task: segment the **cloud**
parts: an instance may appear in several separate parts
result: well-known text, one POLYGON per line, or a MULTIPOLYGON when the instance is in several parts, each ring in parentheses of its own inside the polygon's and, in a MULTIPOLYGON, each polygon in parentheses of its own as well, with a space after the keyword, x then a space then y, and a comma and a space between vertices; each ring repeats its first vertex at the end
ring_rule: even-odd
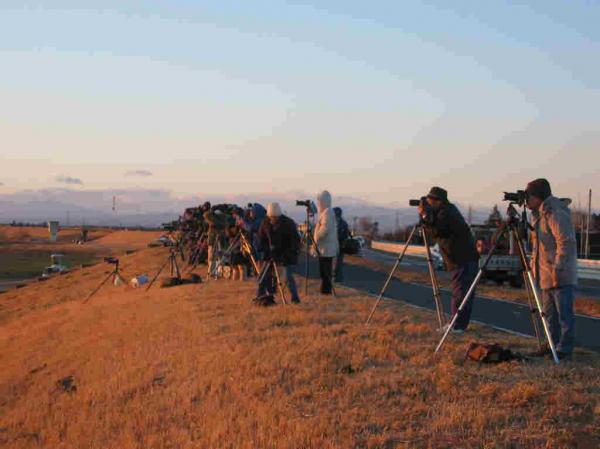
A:
POLYGON ((57 182, 66 184, 75 185, 83 185, 83 181, 81 179, 72 177, 70 176, 60 175, 55 178, 57 182))
POLYGON ((127 171, 125 174, 126 177, 134 176, 143 177, 148 177, 153 176, 153 173, 147 170, 130 170, 132 171, 127 171))
POLYGON ((2 182, 0 182, 0 186, 4 186, 4 183, 2 182))

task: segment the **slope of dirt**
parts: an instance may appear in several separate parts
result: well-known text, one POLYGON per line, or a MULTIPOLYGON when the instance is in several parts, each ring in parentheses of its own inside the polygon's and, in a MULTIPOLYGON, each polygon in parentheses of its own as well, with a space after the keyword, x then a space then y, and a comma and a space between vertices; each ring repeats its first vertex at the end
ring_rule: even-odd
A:
MULTIPOLYGON (((255 284, 221 281, 145 291, 107 285, 86 305, 81 300, 101 281, 110 267, 102 264, 0 296, 0 445, 4 448, 262 448, 592 448, 600 445, 599 356, 580 351, 573 362, 556 367, 546 360, 483 367, 463 360, 464 349, 469 340, 498 341, 520 351, 534 350, 532 340, 509 336, 477 325, 468 335, 451 338, 440 357, 431 353, 437 339, 433 314, 396 303, 385 303, 370 326, 362 325, 373 299, 340 287, 337 299, 313 295, 298 306, 278 306, 267 309, 250 306, 255 284)), ((166 259, 168 252, 154 247, 122 258, 125 278, 141 272, 153 273, 166 259)))

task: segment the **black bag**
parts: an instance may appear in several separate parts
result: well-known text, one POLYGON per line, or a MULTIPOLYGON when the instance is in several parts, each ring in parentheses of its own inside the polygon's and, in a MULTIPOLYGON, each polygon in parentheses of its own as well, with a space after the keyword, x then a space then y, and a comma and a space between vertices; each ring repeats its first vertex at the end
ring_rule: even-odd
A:
POLYGON ((481 363, 498 363, 516 360, 521 361, 525 359, 520 353, 514 353, 509 349, 504 348, 497 343, 491 344, 484 344, 475 342, 471 342, 465 354, 465 359, 467 359, 481 363))
POLYGON ((266 307, 271 306, 277 304, 274 300, 274 296, 272 295, 263 295, 253 298, 252 302, 254 305, 266 307))

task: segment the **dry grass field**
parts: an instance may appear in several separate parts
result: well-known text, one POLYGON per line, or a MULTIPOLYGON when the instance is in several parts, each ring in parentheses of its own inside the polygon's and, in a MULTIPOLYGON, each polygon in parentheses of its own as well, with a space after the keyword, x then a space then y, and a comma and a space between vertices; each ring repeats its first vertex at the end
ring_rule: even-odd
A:
MULTIPOLYGON (((534 349, 532 341, 476 326, 467 335, 451 338, 440 357, 431 354, 437 338, 433 314, 396 303, 385 303, 369 327, 362 325, 373 299, 340 287, 337 299, 312 295, 299 306, 251 307, 254 283, 219 282, 146 290, 107 286, 87 304, 81 302, 111 267, 102 264, 0 295, 0 448, 148 449, 153 448, 274 448, 345 448, 600 448, 600 356, 579 351, 572 362, 556 367, 547 359, 491 366, 464 361, 464 351, 468 341, 497 341, 523 352, 534 349)), ((125 277, 155 270, 168 254, 162 248, 152 248, 121 257, 125 277)))
POLYGON ((150 240, 159 236, 161 232, 147 231, 120 231, 116 232, 106 229, 92 229, 89 234, 90 240, 84 245, 73 244, 73 240, 79 237, 79 229, 68 229, 60 231, 58 241, 53 243, 48 242, 47 232, 44 228, 0 226, 0 280, 19 280, 35 278, 39 276, 44 268, 50 264, 50 255, 54 253, 60 253, 64 255, 62 262, 70 268, 99 261, 101 257, 114 254, 128 250, 138 250, 145 247, 150 240))

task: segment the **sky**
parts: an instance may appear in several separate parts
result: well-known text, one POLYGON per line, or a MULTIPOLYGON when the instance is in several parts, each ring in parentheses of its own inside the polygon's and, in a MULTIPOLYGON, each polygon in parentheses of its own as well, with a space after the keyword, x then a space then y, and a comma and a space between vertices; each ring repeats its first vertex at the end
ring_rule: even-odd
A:
POLYGON ((600 1, 538 2, 257 1, 221 2, 181 1, 0 1, 0 194, 61 187, 82 190, 127 189, 167 189, 175 195, 200 195, 329 190, 334 194, 352 196, 380 204, 400 204, 425 193, 432 184, 444 186, 454 201, 481 206, 499 201, 504 190, 522 189, 531 178, 548 177, 558 195, 584 201, 588 189, 600 190, 600 1))

